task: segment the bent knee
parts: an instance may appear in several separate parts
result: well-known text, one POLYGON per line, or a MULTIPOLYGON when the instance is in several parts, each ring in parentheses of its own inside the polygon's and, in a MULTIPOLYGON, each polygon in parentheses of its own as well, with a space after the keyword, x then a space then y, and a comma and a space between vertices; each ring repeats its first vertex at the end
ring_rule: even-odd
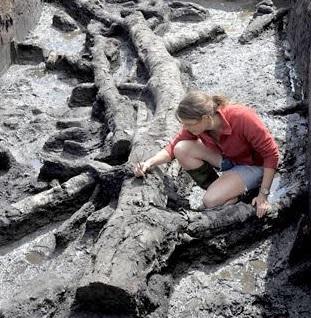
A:
POLYGON ((222 205, 235 204, 237 201, 238 203, 238 197, 234 197, 230 199, 211 193, 210 193, 207 191, 203 198, 203 203, 206 208, 214 208, 222 205))
POLYGON ((189 156, 189 151, 193 148, 194 144, 198 141, 188 140, 182 140, 177 143, 174 148, 174 154, 175 158, 179 159, 185 157, 185 156, 189 156))
POLYGON ((206 208, 214 208, 221 205, 225 204, 227 200, 223 197, 213 191, 211 191, 207 190, 203 198, 203 204, 204 204, 206 208))
POLYGON ((203 203, 206 208, 214 208, 222 204, 222 202, 221 204, 218 198, 214 198, 207 195, 205 195, 203 199, 203 203))

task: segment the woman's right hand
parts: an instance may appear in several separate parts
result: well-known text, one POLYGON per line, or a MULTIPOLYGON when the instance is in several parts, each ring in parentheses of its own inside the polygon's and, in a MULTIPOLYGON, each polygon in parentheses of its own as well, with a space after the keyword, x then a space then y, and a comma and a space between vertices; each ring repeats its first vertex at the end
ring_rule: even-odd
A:
POLYGON ((136 177, 140 177, 142 176, 144 177, 146 173, 151 166, 147 161, 143 162, 139 162, 136 164, 135 165, 133 169, 134 173, 136 177))
POLYGON ((144 177, 147 172, 152 168, 164 163, 170 162, 172 160, 168 152, 164 149, 163 149, 156 153, 156 154, 145 161, 139 162, 133 165, 133 171, 136 177, 140 177, 142 176, 144 177))

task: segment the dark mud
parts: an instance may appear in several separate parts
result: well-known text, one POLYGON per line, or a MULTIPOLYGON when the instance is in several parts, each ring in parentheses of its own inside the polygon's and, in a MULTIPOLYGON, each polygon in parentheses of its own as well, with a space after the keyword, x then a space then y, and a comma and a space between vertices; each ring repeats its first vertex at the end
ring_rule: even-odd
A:
MULTIPOLYGON (((141 1, 137 4, 158 35, 167 38, 190 31, 190 23, 201 29, 219 25, 227 35, 179 49, 174 59, 166 58, 171 70, 159 72, 156 68, 164 61, 154 62, 166 50, 159 37, 153 43, 137 35, 146 25, 141 17, 126 20, 125 26, 107 27, 107 13, 116 24, 119 11, 125 16, 135 7, 136 2, 110 1, 103 8, 100 1, 73 13, 77 29, 62 31, 52 25, 53 14, 64 15, 72 9, 68 4, 45 4, 39 25, 22 44, 39 53, 37 58, 30 54, 31 63, 21 56, 0 79, 1 115, 1 142, 12 155, 10 166, 4 158, 0 178, 7 191, 1 192, 1 202, 6 205, 1 216, 1 225, 7 234, 0 251, 0 309, 3 317, 180 317, 311 317, 310 286, 292 276, 305 271, 288 263, 298 231, 300 216, 307 212, 306 196, 305 157, 308 122, 307 113, 296 85, 297 77, 288 53, 289 47, 286 32, 287 18, 277 21, 243 46, 238 40, 253 17, 257 1, 193 1, 207 8, 206 14, 202 8, 195 15, 197 22, 173 22, 168 22, 165 10, 158 11, 141 1), (232 216, 240 209, 245 212, 246 229, 241 220, 221 232, 216 230, 214 237, 209 236, 221 221, 209 214, 200 216, 183 208, 196 208, 203 192, 180 173, 178 165, 172 164, 167 171, 157 171, 141 181, 129 179, 127 161, 136 161, 149 156, 150 140, 159 148, 164 145, 168 132, 174 130, 172 110, 180 94, 192 86, 216 94, 223 93, 234 101, 245 103, 257 110, 280 145, 282 162, 275 178, 269 199, 273 206, 273 213, 263 222, 253 221, 249 206, 232 206, 232 216), (181 82, 175 75, 173 92, 166 94, 167 87, 159 80, 179 69, 181 73, 181 82), (156 53, 150 49, 153 58, 146 58, 149 46, 158 45, 156 53), (91 19, 104 22, 99 26, 94 20, 87 26, 91 19), (196 228, 198 238, 190 237, 196 228), (247 228, 255 230, 253 239, 247 228), (113 40, 105 35, 114 34, 113 40), (135 23, 141 23, 137 31, 135 23)), ((288 6, 288 1, 274 1, 275 9, 288 6)), ((310 263, 308 259, 303 264, 307 269, 310 263)))

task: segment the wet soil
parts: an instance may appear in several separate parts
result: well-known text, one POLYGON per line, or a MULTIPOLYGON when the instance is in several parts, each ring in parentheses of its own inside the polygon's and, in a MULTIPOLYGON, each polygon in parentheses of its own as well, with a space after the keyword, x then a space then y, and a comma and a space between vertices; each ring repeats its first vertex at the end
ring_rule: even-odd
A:
MULTIPOLYGON (((176 268, 176 283, 170 302, 168 317, 307 317, 311 315, 308 299, 309 289, 288 284, 286 272, 288 254, 290 250, 295 231, 292 227, 283 232, 275 235, 221 264, 208 266, 201 264, 210 262, 214 255, 202 256, 201 260, 190 265, 182 262, 176 268), (266 297, 269 301, 263 301, 260 297, 266 297), (285 300, 291 299, 290 304, 285 300)), ((295 103, 290 82, 290 64, 284 59, 284 48, 286 44, 286 36, 270 29, 254 41, 243 46, 238 43, 238 38, 251 19, 256 1, 224 1, 220 2, 206 1, 194 1, 207 7, 211 15, 210 23, 218 23, 223 26, 229 36, 220 43, 216 43, 183 53, 179 57, 191 64, 194 72, 188 87, 198 87, 215 94, 223 94, 238 102, 242 102, 255 108, 279 142, 288 140, 288 134, 292 135, 292 120, 299 128, 301 138, 305 138, 307 130, 306 118, 297 114, 280 117, 268 115, 269 110, 281 108, 295 103)), ((288 187, 283 187, 284 182, 276 175, 273 185, 273 190, 268 201, 276 202, 287 194, 288 187)), ((204 193, 199 187, 195 187, 190 195, 190 203, 196 209, 198 200, 204 193)), ((292 188, 300 188, 299 184, 290 184, 292 188)), ((280 1, 277 5, 285 5, 288 3, 280 1)), ((300 156, 304 157, 304 152, 300 152, 300 156)))
MULTIPOLYGON (((184 50, 176 56, 184 65, 191 65, 191 74, 184 74, 184 84, 186 88, 194 87, 205 90, 212 94, 224 94, 234 101, 250 105, 257 110, 281 146, 281 156, 286 165, 281 165, 280 170, 288 173, 276 176, 270 198, 271 203, 287 202, 285 198, 305 191, 304 170, 304 155, 307 132, 307 119, 304 113, 281 112, 297 103, 291 80, 292 65, 284 55, 287 45, 285 30, 270 29, 246 45, 239 44, 238 38, 249 23, 257 1, 250 0, 228 1, 199 1, 192 1, 203 5, 209 10, 211 17, 204 22, 208 25, 219 24, 226 30, 227 37, 219 42, 184 50)), ((290 270, 288 258, 297 230, 295 223, 291 226, 249 247, 241 252, 224 257, 221 261, 210 253, 192 261, 180 261, 171 268, 174 285, 166 314, 169 317, 311 317, 310 286, 290 284, 289 280, 290 270)), ((71 243, 61 253, 56 249, 55 232, 61 223, 56 222, 0 249, 0 308, 8 314, 4 317, 14 317, 19 310, 28 312, 34 317, 70 317, 74 318, 91 317, 125 317, 86 312, 76 308, 74 302, 76 288, 92 258, 93 237, 83 237, 71 243), (14 302, 19 303, 19 309, 11 309, 14 302)), ((50 136, 58 132, 57 123, 65 119, 91 121, 91 107, 68 108, 68 101, 72 91, 81 81, 65 73, 47 70, 44 62, 30 65, 13 65, 0 79, 1 116, 0 121, 1 140, 12 153, 16 161, 28 171, 29 177, 34 178, 38 176, 44 156, 43 146, 50 136)), ((53 51, 58 54, 75 55, 83 50, 85 38, 84 28, 66 34, 51 27, 52 16, 59 8, 46 4, 39 24, 25 42, 42 47, 48 52, 53 51)), ((116 81, 127 75, 133 64, 133 54, 126 44, 121 45, 121 65, 113 70, 116 81)), ((203 193, 198 187, 192 187, 189 197, 193 209, 203 193)), ((173 32, 185 26, 177 22, 170 25, 167 32, 173 32)), ((274 3, 278 6, 284 6, 289 3, 280 0, 274 3)))
MULTIPOLYGON (((74 78, 69 78, 64 74, 47 72, 44 63, 39 63, 35 65, 13 65, 9 69, 0 79, 1 111, 1 137, 18 162, 24 165, 29 166, 33 169, 35 174, 39 172, 41 165, 40 153, 45 142, 49 136, 57 131, 56 126, 56 122, 67 117, 78 117, 90 114, 90 109, 86 110, 73 112, 68 108, 67 101, 74 86, 78 84, 78 80, 74 78)), ((68 34, 58 31, 51 26, 53 14, 58 10, 51 6, 45 5, 41 18, 37 26, 26 39, 25 43, 29 43, 43 47, 48 51, 54 51, 58 54, 75 54, 82 50, 85 38, 85 34, 80 31, 75 31, 68 34)))

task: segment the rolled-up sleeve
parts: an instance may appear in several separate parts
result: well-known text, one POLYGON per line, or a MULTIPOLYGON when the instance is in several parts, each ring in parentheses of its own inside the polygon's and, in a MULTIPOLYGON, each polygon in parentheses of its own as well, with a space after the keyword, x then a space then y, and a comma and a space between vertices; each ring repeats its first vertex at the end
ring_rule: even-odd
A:
POLYGON ((243 114, 243 128, 244 136, 251 145, 254 150, 264 159, 263 166, 269 168, 275 169, 278 167, 279 159, 279 151, 278 146, 274 139, 270 133, 267 128, 257 114, 253 111, 249 110, 243 114))
POLYGON ((166 145, 165 149, 169 154, 172 160, 173 158, 174 160, 174 149, 176 145, 179 141, 186 140, 196 140, 197 138, 198 137, 192 134, 187 130, 183 128, 175 135, 175 137, 166 145))

